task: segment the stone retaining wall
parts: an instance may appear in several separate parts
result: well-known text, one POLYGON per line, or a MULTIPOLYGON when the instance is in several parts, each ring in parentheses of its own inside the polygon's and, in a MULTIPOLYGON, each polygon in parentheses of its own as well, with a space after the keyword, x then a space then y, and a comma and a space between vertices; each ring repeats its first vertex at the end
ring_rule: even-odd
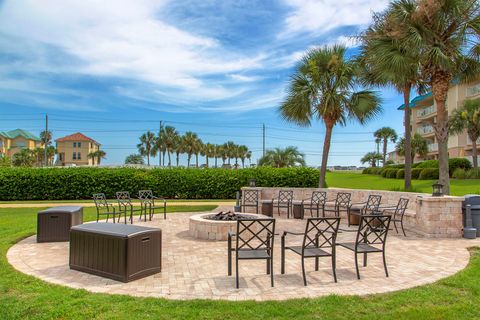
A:
MULTIPOLYGON (((348 192, 352 193, 352 203, 365 202, 370 194, 375 194, 382 195, 382 206, 389 205, 396 205, 400 197, 409 198, 409 202, 404 220, 405 230, 409 230, 427 237, 437 237, 456 238, 462 236, 463 221, 462 214, 462 205, 463 197, 446 196, 440 197, 434 197, 429 194, 376 190, 333 188, 324 189, 304 188, 291 188, 245 187, 241 190, 259 190, 261 195, 261 199, 272 199, 278 196, 280 190, 294 190, 294 200, 298 200, 309 199, 313 191, 318 190, 326 191, 328 200, 334 200, 338 192, 348 192)), ((245 212, 255 212, 255 208, 251 207, 247 207, 245 212)), ((274 214, 277 212, 275 207, 274 214)), ((284 208, 281 212, 285 212, 284 208)), ((306 213, 308 217, 308 210, 306 213)))

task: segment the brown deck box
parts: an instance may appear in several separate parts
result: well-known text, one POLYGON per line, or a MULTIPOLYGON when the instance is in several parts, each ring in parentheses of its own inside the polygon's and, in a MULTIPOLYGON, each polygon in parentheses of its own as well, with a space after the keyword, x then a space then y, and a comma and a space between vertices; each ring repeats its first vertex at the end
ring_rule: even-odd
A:
POLYGON ((70 234, 70 268, 77 270, 120 281, 127 282, 160 272, 161 270, 161 230, 157 228, 150 228, 139 226, 121 224, 103 223, 89 223, 72 227, 70 234))
POLYGON ((60 206, 51 208, 38 212, 37 219, 37 242, 54 242, 69 241, 70 237, 70 228, 73 226, 78 225, 83 223, 83 208, 80 206, 60 206))

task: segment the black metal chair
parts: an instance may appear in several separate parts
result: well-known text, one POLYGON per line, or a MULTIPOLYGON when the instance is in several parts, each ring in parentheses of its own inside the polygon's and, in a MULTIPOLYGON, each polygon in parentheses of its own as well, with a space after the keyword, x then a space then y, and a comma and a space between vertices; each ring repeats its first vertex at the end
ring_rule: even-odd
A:
POLYGON ((328 200, 325 204, 324 213, 329 212, 333 212, 336 217, 340 217, 340 213, 342 212, 346 212, 348 217, 350 211, 351 203, 351 193, 342 192, 338 192, 340 193, 337 193, 336 197, 333 203, 332 204, 332 200, 328 200), (329 204, 333 205, 334 206, 329 206, 329 204))
POLYGON ((277 208, 278 215, 280 215, 280 209, 282 208, 286 208, 287 210, 287 218, 289 218, 293 203, 293 194, 294 196, 293 190, 280 190, 279 193, 278 198, 273 198, 272 200, 274 204, 277 208))
POLYGON ((122 191, 120 192, 116 192, 117 203, 118 203, 120 214, 118 220, 119 221, 120 221, 122 211, 124 214, 125 224, 127 224, 127 213, 129 212, 130 216, 129 219, 132 224, 133 224, 133 214, 134 212, 138 212, 142 213, 143 209, 144 208, 141 208, 135 209, 130 197, 130 195, 128 191, 122 191))
POLYGON ((369 195, 367 201, 365 202, 356 203, 352 204, 350 209, 347 214, 348 216, 348 226, 350 226, 350 216, 353 208, 357 208, 358 211, 359 209, 360 215, 365 215, 377 213, 379 210, 380 205, 382 197, 382 195, 369 195))
POLYGON ((258 215, 259 211, 260 191, 258 190, 243 190, 242 192, 241 203, 242 211, 244 211, 243 208, 246 207, 254 207, 256 208, 256 212, 258 215))
POLYGON ((271 275, 271 286, 274 287, 273 270, 273 250, 275 230, 275 219, 271 218, 267 218, 263 219, 255 219, 237 220, 236 233, 228 232, 228 275, 232 275, 232 252, 235 252, 236 270, 236 288, 239 288, 239 260, 266 260, 266 273, 271 275), (235 248, 232 248, 232 238, 236 238, 235 248))
POLYGON ((395 229, 398 234, 398 229, 396 223, 399 222, 404 236, 406 237, 406 233, 405 233, 403 221, 404 217, 409 201, 409 199, 405 198, 400 198, 396 206, 386 207, 380 207, 384 214, 388 214, 392 216, 391 220, 394 224, 395 229))
POLYGON ((360 276, 358 264, 358 254, 363 254, 363 266, 367 267, 367 255, 370 253, 382 253, 383 261, 386 277, 389 276, 386 262, 385 251, 385 246, 389 229, 391 219, 391 215, 362 215, 360 221, 356 236, 355 242, 340 243, 336 244, 355 253, 355 263, 357 278, 360 279, 360 276))
POLYGON ((115 223, 115 216, 116 214, 114 205, 108 202, 104 193, 95 193, 97 194, 93 194, 93 198, 96 208, 97 213, 97 217, 96 221, 98 222, 101 215, 106 215, 107 217, 106 222, 108 222, 110 215, 113 215, 113 223, 115 223))
MULTIPOLYGON (((163 211, 164 219, 166 219, 166 208, 167 210, 166 200, 163 198, 155 197, 153 194, 152 190, 141 190, 140 189, 138 198, 139 198, 144 215, 145 220, 146 222, 147 216, 147 209, 149 212, 149 220, 151 221, 156 209, 162 209, 163 211), (160 201, 164 203, 161 205, 156 204, 156 201, 160 201)), ((140 214, 140 219, 141 221, 142 214, 140 214)))
POLYGON ((319 257, 331 257, 332 269, 334 280, 337 283, 336 270, 336 239, 340 222, 340 218, 336 217, 334 218, 308 218, 307 221, 305 231, 304 233, 293 233, 295 232, 284 231, 281 240, 281 274, 285 274, 285 251, 288 249, 301 256, 302 262, 302 270, 304 285, 307 285, 304 260, 307 258, 315 258, 315 270, 318 271, 319 267, 319 257), (303 241, 301 246, 285 246, 285 239, 287 234, 298 235, 303 235, 303 241))
POLYGON ((312 195, 311 195, 310 199, 306 199, 302 200, 302 202, 304 210, 309 210, 312 218, 313 216, 313 210, 316 210, 316 215, 317 219, 319 217, 320 209, 322 210, 322 217, 326 216, 325 215, 325 211, 324 213, 327 194, 325 191, 313 191, 312 195))

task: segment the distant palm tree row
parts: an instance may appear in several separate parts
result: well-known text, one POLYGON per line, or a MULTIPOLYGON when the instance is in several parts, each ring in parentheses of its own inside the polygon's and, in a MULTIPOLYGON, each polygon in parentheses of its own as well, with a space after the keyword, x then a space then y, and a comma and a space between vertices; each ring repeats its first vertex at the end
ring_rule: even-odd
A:
POLYGON ((244 145, 238 145, 231 141, 221 144, 204 143, 196 133, 189 131, 182 135, 172 126, 165 126, 158 135, 150 131, 148 131, 140 136, 137 146, 139 152, 140 158, 135 155, 128 156, 126 160, 126 164, 142 164, 143 160, 141 157, 146 157, 148 166, 152 157, 159 156, 159 162, 160 166, 165 166, 172 167, 174 160, 178 168, 180 161, 180 155, 187 155, 187 166, 190 167, 193 157, 195 157, 195 167, 199 167, 199 156, 205 157, 205 166, 210 167, 210 159, 213 159, 213 167, 218 167, 218 163, 221 158, 223 165, 231 165, 234 160, 234 167, 239 168, 239 160, 242 167, 245 167, 245 160, 251 160, 252 152, 244 145), (164 161, 167 157, 167 163, 164 161))

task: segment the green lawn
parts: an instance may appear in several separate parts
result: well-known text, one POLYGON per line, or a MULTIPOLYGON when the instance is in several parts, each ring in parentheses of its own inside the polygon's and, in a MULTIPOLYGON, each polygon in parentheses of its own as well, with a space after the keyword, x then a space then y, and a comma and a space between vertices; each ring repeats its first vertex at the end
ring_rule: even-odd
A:
MULTIPOLYGON (((378 175, 373 175, 348 172, 328 172, 326 180, 329 187, 335 187, 359 189, 393 190, 398 191, 403 189, 404 181, 401 179, 390 179, 384 178, 378 175)), ((462 180, 451 179, 451 195, 462 196, 466 194, 480 194, 480 180, 476 179, 462 180)), ((413 191, 419 192, 432 193, 432 184, 437 180, 412 180, 413 191)))
MULTIPOLYGON (((331 296, 314 299, 303 299, 274 302, 235 302, 200 300, 192 301, 175 301, 151 298, 135 298, 127 296, 96 294, 50 284, 15 271, 7 262, 5 255, 9 247, 19 240, 34 233, 36 225, 36 213, 39 209, 23 208, 21 209, 0 209, 0 319, 233 319, 343 319, 476 319, 480 317, 480 250, 476 249, 472 250, 471 262, 465 270, 453 276, 430 285, 393 293, 361 297, 357 296, 331 296)), ((168 211, 198 211, 211 210, 214 206, 201 206, 189 207, 170 207, 168 211)), ((85 217, 88 221, 94 218, 94 208, 85 208, 85 217)))

